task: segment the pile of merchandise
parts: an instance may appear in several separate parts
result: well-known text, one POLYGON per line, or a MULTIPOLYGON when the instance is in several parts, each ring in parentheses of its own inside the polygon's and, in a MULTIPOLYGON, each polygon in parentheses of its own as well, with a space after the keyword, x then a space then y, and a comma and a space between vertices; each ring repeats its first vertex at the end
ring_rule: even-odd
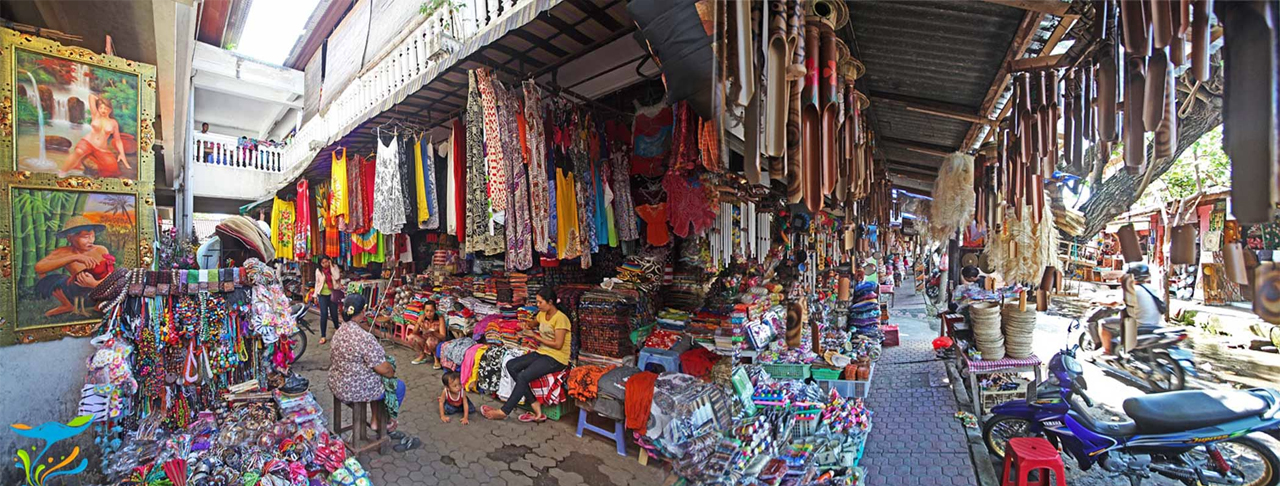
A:
POLYGON ((367 475, 355 458, 348 458, 341 438, 328 434, 321 407, 307 390, 306 380, 288 371, 293 358, 291 336, 298 331, 275 271, 254 258, 239 269, 163 271, 118 270, 106 279, 97 296, 108 300, 101 335, 93 340, 98 349, 88 363, 88 372, 80 406, 82 414, 93 416, 103 460, 101 469, 112 484, 152 485, 167 481, 173 484, 369 484, 367 475))

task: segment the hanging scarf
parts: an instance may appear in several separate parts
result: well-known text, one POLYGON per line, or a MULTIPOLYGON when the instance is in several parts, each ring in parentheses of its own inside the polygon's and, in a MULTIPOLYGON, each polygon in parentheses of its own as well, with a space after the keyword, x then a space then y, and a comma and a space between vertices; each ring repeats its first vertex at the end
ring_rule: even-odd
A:
POLYGON ((312 233, 312 222, 313 214, 312 199, 308 181, 304 178, 300 178, 296 185, 297 195, 295 209, 296 215, 295 219, 294 242, 292 254, 296 260, 302 261, 310 258, 310 237, 312 233))
POLYGON ((496 94, 491 74, 487 68, 480 68, 475 70, 482 108, 483 122, 484 157, 488 179, 487 192, 490 211, 495 214, 506 211, 508 201, 507 168, 504 159, 504 151, 501 140, 502 130, 498 112, 496 94))
POLYGON ((525 97, 524 116, 526 123, 525 139, 529 148, 528 171, 533 248, 540 253, 547 253, 550 239, 550 228, 554 227, 550 220, 551 200, 548 186, 546 144, 543 126, 540 91, 533 80, 524 82, 524 93, 525 97))
POLYGON ((650 416, 655 384, 659 374, 645 371, 633 375, 627 379, 625 386, 625 404, 626 428, 630 430, 647 431, 648 423, 650 416))

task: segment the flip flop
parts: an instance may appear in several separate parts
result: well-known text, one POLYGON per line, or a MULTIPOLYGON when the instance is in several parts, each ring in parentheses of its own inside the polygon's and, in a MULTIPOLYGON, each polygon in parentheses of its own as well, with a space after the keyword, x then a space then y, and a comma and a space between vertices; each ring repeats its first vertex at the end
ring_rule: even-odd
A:
POLYGON ((409 450, 413 450, 419 448, 422 444, 421 440, 415 437, 406 437, 398 444, 392 447, 395 452, 405 452, 409 450))
POLYGON ((438 370, 442 369, 442 365, 437 363, 432 365, 433 370, 438 370))
POLYGON ((388 434, 388 437, 393 440, 401 440, 405 438, 407 434, 401 431, 393 431, 388 434))
POLYGON ((427 363, 429 360, 426 358, 418 358, 411 361, 411 364, 415 365, 419 365, 427 363))
POLYGON ((544 422, 548 419, 545 417, 537 418, 534 414, 530 413, 525 413, 517 417, 519 421, 527 423, 540 423, 544 422))

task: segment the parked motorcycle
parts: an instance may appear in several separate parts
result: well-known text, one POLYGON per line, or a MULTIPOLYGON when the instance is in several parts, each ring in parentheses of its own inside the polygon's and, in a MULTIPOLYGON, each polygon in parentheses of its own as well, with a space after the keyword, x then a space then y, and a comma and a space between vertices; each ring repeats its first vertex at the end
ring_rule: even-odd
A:
POLYGON ((1280 428, 1280 391, 1269 389, 1219 392, 1203 391, 1181 391, 1129 398, 1122 403, 1127 418, 1116 422, 1097 420, 1088 411, 1094 404, 1087 391, 1082 365, 1075 358, 1076 348, 1069 348, 1056 354, 1049 362, 1050 380, 1036 389, 1034 399, 1010 401, 992 408, 993 416, 983 426, 983 440, 992 453, 1003 458, 1009 440, 1018 437, 1045 437, 1076 460, 1081 470, 1089 470, 1096 464, 1117 478, 1126 478, 1131 486, 1140 486, 1143 480, 1158 475, 1189 485, 1230 485, 1275 486, 1280 483, 1280 460, 1273 439, 1260 432, 1273 433, 1280 428))
POLYGON ((296 322, 298 330, 289 337, 292 343, 293 357, 293 362, 296 362, 306 352, 308 345, 308 339, 307 334, 316 332, 310 326, 309 322, 305 317, 310 306, 308 300, 296 303, 292 305, 290 315, 296 322))
POLYGON ((1184 390, 1187 375, 1198 376, 1195 367, 1194 356, 1190 351, 1177 346, 1189 336, 1184 328, 1149 326, 1139 326, 1136 346, 1131 351, 1123 351, 1118 343, 1118 336, 1112 339, 1117 342, 1113 347, 1116 355, 1111 359, 1097 359, 1102 350, 1100 329, 1105 319, 1118 318, 1120 308, 1113 306, 1100 306, 1091 311, 1086 319, 1087 329, 1079 335, 1079 348, 1089 355, 1091 363, 1118 374, 1127 375, 1139 381, 1145 381, 1153 392, 1184 390))

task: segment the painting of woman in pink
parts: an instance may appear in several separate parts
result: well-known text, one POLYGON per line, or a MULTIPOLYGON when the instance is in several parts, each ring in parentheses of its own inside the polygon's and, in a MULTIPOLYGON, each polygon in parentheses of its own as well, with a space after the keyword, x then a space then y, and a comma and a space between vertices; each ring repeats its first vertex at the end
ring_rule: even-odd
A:
POLYGON ((125 154, 125 147, 121 136, 119 123, 113 118, 113 109, 109 101, 90 93, 89 98, 92 116, 90 125, 91 129, 90 133, 79 140, 67 159, 59 166, 58 177, 65 177, 71 170, 83 170, 91 175, 114 178, 120 177, 124 169, 131 169, 125 154))

